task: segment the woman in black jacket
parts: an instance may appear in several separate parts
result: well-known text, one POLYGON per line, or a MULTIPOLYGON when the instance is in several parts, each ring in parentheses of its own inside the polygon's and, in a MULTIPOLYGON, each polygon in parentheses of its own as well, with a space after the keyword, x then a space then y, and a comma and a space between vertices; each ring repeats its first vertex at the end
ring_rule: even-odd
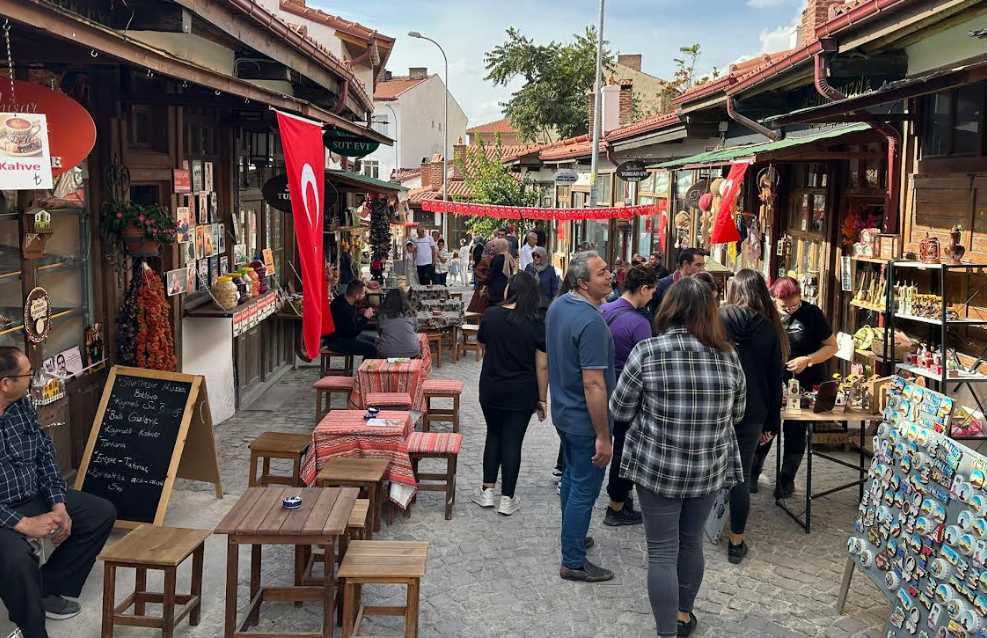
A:
POLYGON ((733 486, 730 495, 730 528, 728 548, 728 560, 736 565, 742 561, 747 552, 744 534, 750 507, 750 492, 756 492, 756 485, 752 483, 752 470, 754 455, 763 432, 778 432, 783 396, 784 365, 787 360, 788 342, 777 311, 763 277, 755 270, 745 269, 740 271, 731 279, 727 295, 727 304, 721 310, 721 316, 729 338, 736 348, 747 381, 747 399, 744 417, 735 427, 743 465, 744 483, 733 486))

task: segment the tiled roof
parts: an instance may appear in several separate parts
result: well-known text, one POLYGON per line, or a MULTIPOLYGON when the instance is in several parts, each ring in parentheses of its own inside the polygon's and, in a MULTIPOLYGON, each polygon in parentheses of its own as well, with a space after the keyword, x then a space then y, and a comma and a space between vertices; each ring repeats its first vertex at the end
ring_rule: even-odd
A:
POLYGON ((435 191, 430 187, 423 187, 410 190, 408 196, 408 203, 412 205, 419 204, 424 200, 437 199, 441 198, 441 193, 435 191))
POLYGON ((281 10, 306 18, 365 41, 369 44, 372 40, 376 40, 379 44, 390 47, 394 44, 395 38, 380 34, 375 30, 358 23, 349 21, 337 16, 332 15, 316 8, 307 8, 305 0, 280 0, 280 6, 281 10))
POLYGON ((465 161, 467 169, 473 168, 476 164, 476 160, 481 150, 487 158, 505 163, 514 161, 524 156, 538 152, 544 146, 539 144, 525 144, 521 145, 478 145, 465 147, 465 161))
POLYGON ((714 93, 727 90, 738 81, 738 78, 765 68, 789 55, 793 50, 787 50, 779 52, 762 54, 753 58, 739 62, 730 66, 726 75, 716 79, 694 87, 678 96, 673 100, 674 104, 679 105, 690 102, 714 93))
POLYGON ((402 94, 433 76, 429 75, 423 78, 412 78, 409 76, 392 76, 391 80, 382 81, 378 81, 374 94, 374 100, 384 101, 395 100, 402 94))
POLYGON ((606 135, 607 142, 612 142, 625 139, 659 130, 679 123, 680 119, 676 113, 672 112, 651 116, 613 130, 606 135))
MULTIPOLYGON (((564 139, 549 145, 545 145, 539 153, 539 158, 544 161, 553 161, 586 157, 592 154, 592 142, 590 134, 585 134, 576 137, 564 139)), ((607 146, 607 142, 604 138, 600 143, 599 149, 601 152, 606 150, 607 146)))
POLYGON ((467 134, 478 133, 516 133, 516 130, 513 126, 509 118, 504 118, 494 121, 478 125, 474 127, 467 129, 467 134))
MULTIPOLYGON (((442 187, 440 182, 438 185, 413 189, 409 191, 408 197, 408 201, 410 205, 420 204, 424 200, 442 200, 442 187)), ((466 183, 461 180, 449 180, 447 183, 447 194, 450 199, 471 199, 472 195, 471 191, 466 183)))
POLYGON ((395 171, 393 175, 393 179, 399 181, 420 175, 422 170, 419 168, 415 168, 413 169, 399 169, 395 171))

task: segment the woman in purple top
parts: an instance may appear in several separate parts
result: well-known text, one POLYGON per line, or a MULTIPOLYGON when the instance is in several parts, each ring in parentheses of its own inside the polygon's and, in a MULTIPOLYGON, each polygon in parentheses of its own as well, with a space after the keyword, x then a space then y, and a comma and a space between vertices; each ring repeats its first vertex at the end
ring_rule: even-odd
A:
MULTIPOLYGON (((657 276, 654 269, 639 265, 628 270, 623 282, 623 294, 617 299, 601 306, 601 312, 611 331, 615 346, 615 372, 619 376, 631 351, 638 342, 652 337, 652 329, 649 319, 641 310, 651 301, 657 287, 657 276)), ((607 489, 610 501, 603 524, 610 526, 641 524, 641 514, 634 510, 630 494, 632 482, 619 476, 620 461, 626 435, 630 422, 615 421, 613 431, 613 457, 610 465, 607 489)))

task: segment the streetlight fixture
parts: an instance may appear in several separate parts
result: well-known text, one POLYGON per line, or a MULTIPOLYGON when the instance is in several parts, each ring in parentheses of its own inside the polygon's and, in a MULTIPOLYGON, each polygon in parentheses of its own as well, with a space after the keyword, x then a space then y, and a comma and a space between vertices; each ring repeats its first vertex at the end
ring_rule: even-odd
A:
POLYGON ((400 168, 399 163, 398 146, 399 142, 398 137, 398 118, 396 113, 392 106, 385 102, 384 105, 391 113, 394 119, 394 123, 393 138, 395 142, 394 145, 394 171, 398 171, 400 168))
MULTIPOLYGON (((448 75, 448 60, 443 48, 437 41, 423 35, 417 31, 409 31, 408 36, 413 38, 426 40, 434 44, 439 49, 444 61, 445 91, 444 120, 443 128, 444 136, 444 143, 442 156, 443 160, 442 179, 442 191, 443 201, 447 200, 448 160, 447 156, 449 147, 448 140, 448 98, 449 94, 448 75)), ((442 220, 443 236, 448 238, 448 216, 443 213, 442 220)))

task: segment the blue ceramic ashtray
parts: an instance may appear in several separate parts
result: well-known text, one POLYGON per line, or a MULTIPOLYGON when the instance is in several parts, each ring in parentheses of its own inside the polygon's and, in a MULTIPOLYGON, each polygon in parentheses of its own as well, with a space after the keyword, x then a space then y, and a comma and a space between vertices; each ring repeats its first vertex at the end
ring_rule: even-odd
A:
POLYGON ((283 498, 282 504, 283 508, 288 509, 298 509, 302 504, 302 498, 299 496, 292 496, 283 498))
POLYGON ((380 410, 374 407, 368 407, 363 419, 374 419, 378 417, 380 410))

